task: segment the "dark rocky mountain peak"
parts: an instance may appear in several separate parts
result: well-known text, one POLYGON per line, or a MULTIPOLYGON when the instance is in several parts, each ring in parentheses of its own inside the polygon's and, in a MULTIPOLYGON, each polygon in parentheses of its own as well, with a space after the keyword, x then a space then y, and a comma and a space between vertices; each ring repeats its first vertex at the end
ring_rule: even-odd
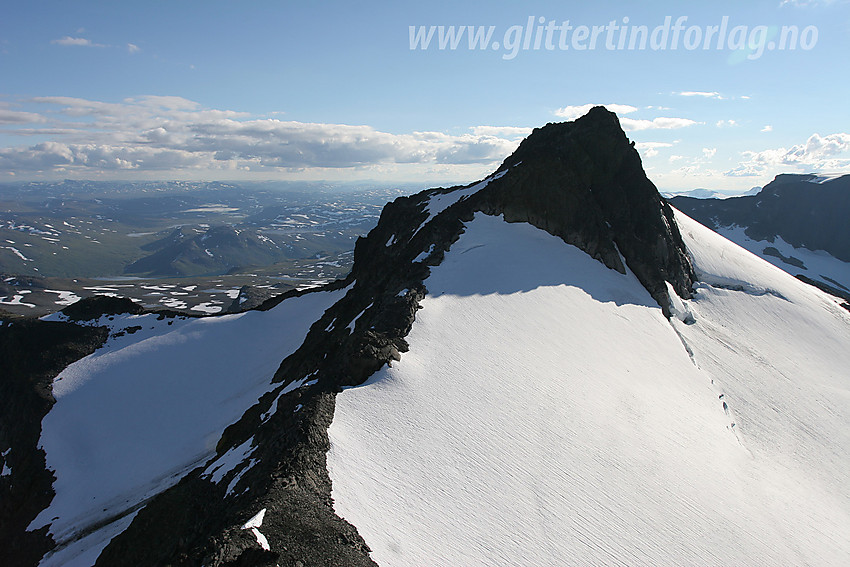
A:
POLYGON ((488 188, 485 212, 504 213, 506 221, 525 221, 545 230, 584 250, 611 268, 623 272, 622 259, 664 309, 669 303, 665 282, 669 281, 680 296, 689 297, 694 278, 687 253, 670 208, 644 173, 639 155, 623 131, 615 114, 600 106, 573 122, 552 123, 535 130, 501 166, 498 172, 516 169, 488 188))
POLYGON ((689 297, 694 278, 693 269, 670 207, 644 173, 639 155, 621 128, 617 116, 603 107, 595 107, 586 115, 572 122, 554 123, 535 129, 489 178, 470 186, 430 190, 411 197, 403 197, 387 205, 377 228, 358 244, 355 257, 355 275, 360 278, 360 267, 369 272, 392 261, 392 257, 412 258, 434 246, 431 263, 439 263, 441 255, 463 230, 461 222, 470 220, 475 212, 504 216, 507 222, 527 222, 580 248, 609 267, 624 273, 627 265, 669 316, 666 280, 681 297, 689 297), (432 200, 455 201, 435 215, 432 200))

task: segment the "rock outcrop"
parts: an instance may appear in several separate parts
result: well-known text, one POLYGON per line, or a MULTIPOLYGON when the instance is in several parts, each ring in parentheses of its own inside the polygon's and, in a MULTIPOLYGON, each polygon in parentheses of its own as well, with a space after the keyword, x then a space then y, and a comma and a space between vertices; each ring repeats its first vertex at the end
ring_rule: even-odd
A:
POLYGON ((36 565, 43 554, 55 545, 45 529, 30 532, 25 529, 51 501, 54 476, 46 469, 45 453, 38 445, 42 420, 55 402, 51 389, 51 382, 67 365, 95 351, 107 339, 108 331, 105 327, 87 327, 65 322, 48 322, 11 316, 0 318, 0 467, 4 472, 0 477, 0 561, 5 565, 36 565))

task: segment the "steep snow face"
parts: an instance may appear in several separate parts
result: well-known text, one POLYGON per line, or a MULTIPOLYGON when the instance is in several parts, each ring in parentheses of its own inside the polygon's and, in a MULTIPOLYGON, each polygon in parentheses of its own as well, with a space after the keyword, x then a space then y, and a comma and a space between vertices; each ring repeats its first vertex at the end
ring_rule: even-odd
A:
POLYGON ((425 283, 429 291, 408 338, 410 349, 399 362, 337 396, 328 460, 336 512, 358 527, 380 565, 711 565, 844 564, 850 555, 847 482, 849 418, 847 377, 850 320, 830 299, 692 222, 684 230, 700 272, 743 292, 701 285, 695 298, 673 307, 677 313, 690 312, 695 323, 669 322, 633 274, 622 275, 541 230, 478 214, 425 283))
POLYGON ((757 463, 766 463, 761 482, 786 495, 789 520, 778 524, 789 531, 789 541, 805 539, 822 547, 822 554, 800 554, 812 564, 846 564, 850 558, 850 487, 848 472, 850 462, 850 317, 835 298, 804 284, 677 211, 677 220, 703 283, 697 286, 694 300, 686 302, 696 322, 691 326, 673 322, 694 354, 694 362, 713 379, 722 392, 743 444, 757 463))
POLYGON ((53 390, 58 401, 44 419, 40 445, 46 450, 48 467, 55 471, 55 498, 30 526, 31 530, 48 524, 60 548, 43 560, 42 565, 90 565, 89 558, 98 556, 91 548, 101 548, 130 522, 119 520, 137 509, 146 499, 176 483, 184 473, 212 456, 223 429, 236 420, 271 387, 270 381, 282 360, 301 345, 311 324, 331 305, 343 296, 345 290, 318 292, 286 300, 273 309, 212 318, 157 321, 154 315, 116 317, 122 324, 142 327, 137 333, 112 339, 98 351, 66 368, 56 379, 53 390), (65 547, 66 543, 91 531, 95 534, 65 547), (116 531, 109 524, 124 526, 116 531))

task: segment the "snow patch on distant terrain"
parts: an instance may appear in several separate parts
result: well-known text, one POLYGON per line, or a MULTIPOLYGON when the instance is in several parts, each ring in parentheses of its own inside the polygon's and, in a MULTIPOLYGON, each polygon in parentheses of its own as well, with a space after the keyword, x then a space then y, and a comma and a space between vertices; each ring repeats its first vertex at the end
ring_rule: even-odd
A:
POLYGON ((16 248, 12 246, 6 246, 8 247, 3 247, 9 250, 14 254, 24 261, 32 261, 32 259, 28 258, 21 252, 16 248))
POLYGON ((834 301, 705 229, 682 223, 699 272, 778 293, 761 295, 700 284, 695 298, 675 307, 692 312, 695 324, 667 320, 635 277, 611 271, 579 250, 533 227, 478 214, 425 283, 428 291, 409 336, 410 351, 361 386, 345 390, 337 397, 328 462, 336 511, 359 529, 380 565, 831 565, 844 565, 849 554, 850 499, 846 471, 850 463, 850 392, 846 370, 850 365, 850 318, 834 301))
POLYGON ((58 296, 54 303, 61 306, 67 306, 77 302, 82 298, 73 292, 69 291, 57 290, 53 290, 45 289, 44 292, 49 293, 57 294, 58 296))
POLYGON ((846 174, 822 174, 808 180, 808 182, 818 184, 822 184, 826 182, 831 181, 838 178, 846 174))
POLYGON ((734 226, 715 228, 716 232, 726 238, 774 265, 793 275, 801 274, 839 288, 844 287, 843 291, 850 292, 850 264, 834 257, 824 250, 810 250, 806 248, 797 248, 777 236, 772 243, 766 240, 756 241, 747 236, 743 227, 734 226), (781 258, 774 255, 764 253, 765 249, 773 248, 787 259, 791 259, 794 264, 790 264, 781 258), (795 265, 794 259, 799 260, 803 265, 795 265))
POLYGON ((0 297, 0 305, 9 305, 24 306, 32 308, 36 307, 34 304, 23 302, 25 295, 23 294, 13 294, 11 301, 6 297, 8 296, 0 297))

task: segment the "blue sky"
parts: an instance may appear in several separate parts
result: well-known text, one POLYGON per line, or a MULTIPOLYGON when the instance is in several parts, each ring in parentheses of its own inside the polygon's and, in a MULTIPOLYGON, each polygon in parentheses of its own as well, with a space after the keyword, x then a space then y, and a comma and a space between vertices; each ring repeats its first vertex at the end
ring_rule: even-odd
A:
POLYGON ((495 168, 533 127, 577 117, 589 104, 610 104, 641 153, 650 178, 663 190, 741 190, 766 183, 780 172, 850 173, 847 57, 850 52, 850 4, 846 0, 725 2, 453 2, 46 2, 8 3, 0 20, 0 181, 52 179, 297 179, 415 181, 427 185, 474 181, 495 168), (427 49, 411 47, 410 26, 494 28, 486 49, 470 49, 466 34, 454 49, 440 49, 437 29, 427 49), (597 27, 595 44, 579 28, 591 33, 597 27))

